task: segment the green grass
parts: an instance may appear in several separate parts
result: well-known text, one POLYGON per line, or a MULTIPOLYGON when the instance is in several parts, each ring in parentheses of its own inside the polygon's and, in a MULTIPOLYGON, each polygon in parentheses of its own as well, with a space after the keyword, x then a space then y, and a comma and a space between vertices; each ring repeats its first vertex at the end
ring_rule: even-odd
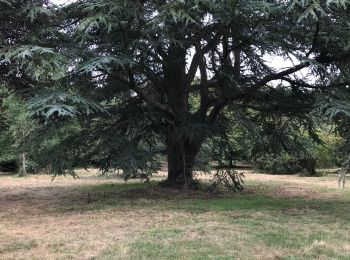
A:
POLYGON ((220 256, 220 251, 214 246, 209 242, 204 239, 188 240, 179 240, 175 237, 173 242, 168 240, 144 241, 140 241, 134 242, 131 246, 131 258, 136 259, 182 259, 190 256, 191 259, 232 259, 233 256, 220 256))
MULTIPOLYGON (((319 258, 332 259, 350 259, 348 246, 350 242, 349 238, 350 224, 350 199, 349 192, 345 192, 334 198, 322 197, 316 199, 302 198, 274 197, 262 194, 238 194, 228 197, 215 199, 188 199, 182 200, 154 202, 148 205, 150 207, 155 206, 164 211, 168 210, 189 212, 193 217, 178 220, 174 225, 178 228, 172 229, 165 227, 161 229, 150 230, 129 245, 132 259, 221 259, 250 258, 311 259, 319 258), (206 227, 206 223, 211 220, 204 216, 213 216, 216 222, 216 227, 206 227), (260 247, 262 255, 250 255, 250 253, 260 247), (215 239, 215 232, 222 235, 215 239), (237 228, 239 232, 230 230, 233 227, 237 228), (187 233, 195 234, 192 238, 187 233)), ((321 188, 316 191, 325 194, 339 190, 331 188, 321 188)), ((262 187, 262 190, 273 190, 275 184, 270 187, 262 187)))
POLYGON ((2 253, 6 253, 11 252, 23 250, 29 250, 34 248, 38 246, 37 242, 35 240, 32 240, 28 241, 24 241, 12 243, 5 245, 0 247, 0 257, 2 253))
POLYGON ((145 189, 156 186, 158 182, 143 183, 145 182, 126 182, 124 183, 110 183, 95 185, 85 186, 85 190, 92 192, 114 192, 112 191, 117 192, 134 189, 145 189))
MULTIPOLYGON (((350 189, 338 190, 331 187, 315 185, 315 179, 298 179, 306 182, 301 187, 292 182, 294 177, 289 180, 253 181, 247 182, 247 191, 243 193, 211 195, 203 191, 182 191, 158 187, 156 182, 145 184, 137 182, 93 184, 77 186, 73 188, 81 198, 57 205, 56 219, 68 218, 72 216, 78 216, 77 221, 72 218, 73 228, 67 239, 63 237, 53 238, 47 245, 48 255, 54 258, 74 258, 82 252, 91 250, 95 255, 91 259, 302 259, 350 259, 350 189), (279 192, 282 188, 288 190, 288 187, 303 190, 302 195, 291 196, 279 192), (104 241, 108 243, 98 252, 100 239, 112 237, 104 241), (120 231, 119 239, 113 240, 114 233, 120 231), (116 230, 113 223, 120 223, 116 230), (87 202, 87 196, 91 196, 91 201, 87 202), (86 236, 92 237, 88 242, 86 236)), ((38 247, 44 243, 38 236, 27 242, 13 240, 0 247, 0 255, 32 250, 34 255, 38 247)), ((26 226, 26 221, 21 222, 13 215, 16 224, 26 226)), ((330 180, 322 177, 319 182, 330 180)), ((0 225, 0 229, 7 227, 0 225)))

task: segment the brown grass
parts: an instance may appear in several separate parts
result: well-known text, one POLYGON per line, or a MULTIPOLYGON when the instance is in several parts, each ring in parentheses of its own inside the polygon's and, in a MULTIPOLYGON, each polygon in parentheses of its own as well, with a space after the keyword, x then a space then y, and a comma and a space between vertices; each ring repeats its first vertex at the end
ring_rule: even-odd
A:
MULTIPOLYGON (((157 235, 158 230, 162 230, 163 246, 171 245, 175 241, 184 255, 188 254, 189 258, 195 251, 187 252, 181 244, 191 242, 215 247, 215 254, 235 256, 242 259, 246 257, 257 259, 278 259, 291 252, 284 248, 272 248, 260 243, 248 246, 246 244, 251 239, 244 225, 229 222, 245 213, 241 209, 222 212, 184 210, 172 204, 179 200, 204 200, 232 197, 232 195, 213 195, 201 192, 184 191, 154 187, 143 189, 133 188, 124 190, 114 189, 114 185, 119 187, 124 181, 120 179, 98 178, 96 171, 88 172, 80 171, 81 178, 75 180, 71 177, 60 177, 51 182, 50 176, 38 175, 22 178, 4 175, 0 176, 0 259, 88 259, 99 258, 122 259, 140 257, 143 253, 133 251, 135 246, 157 235), (229 249, 224 241, 231 241, 234 237, 236 242, 229 249), (248 248, 254 252, 243 252, 248 248), (149 232, 154 230, 155 234, 149 232)), ((246 179, 248 191, 238 196, 251 196, 261 194, 284 198, 293 198, 298 197, 306 199, 321 198, 333 198, 339 191, 322 192, 321 189, 328 189, 336 185, 334 178, 306 178, 291 176, 278 176, 246 173, 246 179), (262 189, 258 183, 271 184, 271 188, 262 189)), ((270 212, 252 212, 247 213, 254 220, 275 216, 270 212)), ((315 251, 318 247, 323 246, 324 241, 314 241, 299 252, 315 251)), ((282 209, 280 213, 290 216, 301 214, 299 209, 282 209)), ((346 252, 350 250, 349 244, 343 242, 336 247, 346 252)))
MULTIPOLYGON (((18 178, 11 176, 4 176, 0 178, 0 259, 31 259, 35 258, 46 259, 64 258, 87 259, 95 257, 118 241, 128 244, 133 237, 161 223, 165 224, 186 214, 181 212, 159 212, 154 209, 129 209, 125 206, 121 209, 110 208, 96 211, 90 200, 89 195, 93 196, 92 200, 101 193, 91 193, 83 188, 97 185, 108 184, 124 184, 122 179, 112 179, 96 178, 97 172, 93 171, 88 172, 80 171, 80 179, 69 177, 58 177, 51 182, 51 176, 35 175, 24 178, 18 178)), ((123 190, 120 195, 125 199, 142 199, 140 195, 123 190)), ((169 198, 179 190, 174 190, 164 196, 169 198)), ((155 190, 155 197, 159 196, 159 191, 155 190)), ((114 195, 109 191, 107 196, 114 195)), ((136 193, 141 191, 135 190, 136 193)))

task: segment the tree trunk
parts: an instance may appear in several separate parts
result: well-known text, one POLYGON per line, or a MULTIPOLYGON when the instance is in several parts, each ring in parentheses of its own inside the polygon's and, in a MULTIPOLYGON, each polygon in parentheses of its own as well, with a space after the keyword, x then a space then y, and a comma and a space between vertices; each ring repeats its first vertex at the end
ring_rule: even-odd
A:
MULTIPOLYGON (((168 128, 167 142, 168 168, 168 177, 166 182, 167 186, 188 187, 193 184, 193 168, 195 160, 203 140, 192 140, 178 133, 185 130, 178 131, 180 127, 186 126, 190 115, 188 99, 189 99, 189 84, 186 73, 186 57, 187 53, 185 48, 175 44, 171 44, 168 50, 165 62, 164 80, 165 84, 165 91, 169 105, 175 116, 168 128)), ((181 31, 180 30, 177 36, 180 41, 184 39, 181 31)))
POLYGON ((193 183, 193 169, 196 157, 198 153, 202 143, 180 140, 178 141, 174 139, 171 140, 168 140, 167 145, 168 167, 168 177, 166 183, 168 186, 185 187, 190 187, 193 183))
POLYGON ((314 158, 304 158, 302 161, 302 165, 306 170, 308 174, 308 175, 312 176, 316 176, 316 159, 314 158))
POLYGON ((229 159, 229 168, 233 168, 234 166, 233 159, 231 156, 229 159))
POLYGON ((26 162, 26 154, 24 153, 22 153, 21 157, 22 165, 20 169, 19 176, 23 176, 27 175, 26 162))

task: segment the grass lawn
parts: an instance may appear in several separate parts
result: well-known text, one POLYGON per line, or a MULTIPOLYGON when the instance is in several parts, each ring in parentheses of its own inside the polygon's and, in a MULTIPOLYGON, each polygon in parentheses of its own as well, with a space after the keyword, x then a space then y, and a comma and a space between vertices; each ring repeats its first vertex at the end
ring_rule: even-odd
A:
POLYGON ((337 182, 336 177, 317 177, 280 176, 246 173, 246 191, 234 194, 210 194, 203 191, 177 190, 158 187, 156 180, 149 184, 132 181, 125 184, 122 180, 96 177, 96 172, 80 172, 81 178, 77 180, 61 177, 51 182, 50 176, 37 175, 21 178, 0 174, 0 259, 205 259, 350 259, 350 181, 344 190, 336 189, 337 182))

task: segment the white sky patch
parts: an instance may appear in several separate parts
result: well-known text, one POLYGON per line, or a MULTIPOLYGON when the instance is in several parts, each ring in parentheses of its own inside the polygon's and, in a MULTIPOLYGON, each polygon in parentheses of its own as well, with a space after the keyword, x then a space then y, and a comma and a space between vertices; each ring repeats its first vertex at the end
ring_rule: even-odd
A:
MULTIPOLYGON (((296 65, 300 64, 300 62, 295 56, 291 55, 290 54, 288 59, 287 59, 281 56, 275 55, 266 55, 264 58, 266 62, 265 63, 269 66, 276 70, 276 72, 280 72, 281 71, 295 66, 296 65)), ((308 83, 311 84, 315 83, 315 78, 310 73, 310 68, 304 68, 290 75, 295 79, 297 78, 302 79, 308 83)), ((284 82, 281 80, 277 80, 270 82, 274 85, 278 85, 279 83, 284 82)))
POLYGON ((71 3, 77 1, 75 0, 51 0, 51 2, 57 5, 61 5, 71 3))

